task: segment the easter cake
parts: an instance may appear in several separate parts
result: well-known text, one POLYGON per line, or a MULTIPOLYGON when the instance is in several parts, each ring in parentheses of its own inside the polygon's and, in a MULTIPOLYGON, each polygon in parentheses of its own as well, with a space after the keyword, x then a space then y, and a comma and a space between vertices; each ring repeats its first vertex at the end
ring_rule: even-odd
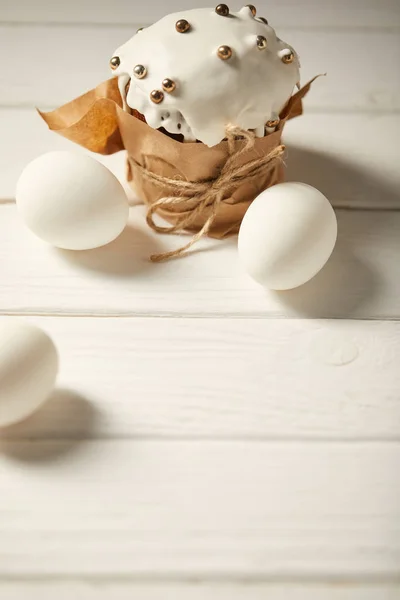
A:
POLYGON ((288 120, 302 114, 302 99, 309 91, 312 81, 300 89, 299 58, 293 47, 279 38, 264 16, 259 16, 253 4, 234 13, 223 3, 216 7, 182 11, 165 17, 151 26, 141 29, 110 55, 112 78, 57 110, 41 115, 51 129, 94 152, 109 154, 127 150, 127 178, 138 198, 148 206, 147 223, 157 232, 174 234, 186 231, 194 233, 193 240, 175 252, 154 256, 152 260, 163 260, 184 254, 201 236, 206 235, 220 239, 238 233, 242 219, 253 200, 264 190, 284 180, 282 132, 288 120))
POLYGON ((182 135, 184 141, 200 141, 212 147, 225 139, 226 124, 232 123, 245 130, 253 130, 259 138, 277 127, 280 113, 300 78, 298 56, 292 47, 278 38, 274 30, 265 18, 258 18, 255 6, 249 5, 234 13, 223 3, 214 9, 202 8, 168 15, 150 27, 142 29, 127 42, 116 50, 110 62, 111 69, 118 78, 124 109, 134 109, 143 115, 148 125, 156 129, 163 128, 169 133, 182 135))

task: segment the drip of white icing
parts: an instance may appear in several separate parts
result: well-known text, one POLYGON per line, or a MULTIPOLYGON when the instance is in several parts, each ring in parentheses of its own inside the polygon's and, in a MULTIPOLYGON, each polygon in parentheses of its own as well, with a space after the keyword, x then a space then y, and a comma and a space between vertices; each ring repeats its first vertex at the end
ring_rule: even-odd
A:
POLYGON ((129 108, 126 101, 126 88, 131 79, 129 75, 125 74, 119 76, 118 81, 119 92, 120 92, 123 102, 123 108, 125 111, 129 108))
POLYGON ((249 8, 245 7, 237 13, 233 13, 228 17, 222 17, 211 8, 182 11, 165 17, 136 35, 114 53, 120 60, 120 65, 114 72, 119 78, 119 87, 125 106, 137 110, 144 115, 148 124, 155 129, 163 127, 172 134, 182 134, 186 141, 199 140, 210 146, 218 144, 225 136, 226 126, 231 123, 248 130, 254 130, 259 137, 265 136, 265 122, 276 119, 300 78, 298 58, 293 48, 278 38, 272 28, 253 16, 249 8), (164 91, 164 100, 157 105, 149 97, 153 90, 162 90, 162 83, 167 77, 176 83, 176 90, 171 93, 164 91), (191 25, 191 30, 184 34, 176 32, 175 23, 181 19, 186 19, 191 25), (228 45, 233 51, 232 58, 222 61, 217 52, 221 45, 228 45), (137 64, 147 68, 147 76, 142 79, 136 79, 132 71, 137 64), (267 47, 261 50, 257 45, 257 36, 264 36, 267 40, 267 47), (286 65, 282 60, 282 56, 294 52, 294 61, 286 65), (129 80, 130 84, 127 96, 125 92, 129 80))

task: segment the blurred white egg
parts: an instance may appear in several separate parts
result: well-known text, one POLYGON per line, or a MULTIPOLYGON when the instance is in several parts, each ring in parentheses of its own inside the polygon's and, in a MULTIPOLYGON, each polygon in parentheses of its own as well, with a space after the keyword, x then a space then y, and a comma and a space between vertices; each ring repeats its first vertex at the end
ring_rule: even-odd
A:
POLYGON ((8 426, 24 419, 40 407, 49 397, 54 388, 58 369, 58 355, 54 344, 47 334, 40 329, 28 323, 12 319, 0 320, 0 427, 8 426))
POLYGON ((128 201, 123 187, 114 175, 103 165, 89 156, 65 151, 58 151, 45 154, 32 161, 24 170, 17 184, 16 199, 18 209, 27 227, 41 239, 57 247, 72 250, 84 250, 99 247, 107 244, 119 236, 127 224, 129 212, 128 201))
POLYGON ((244 218, 240 229, 238 245, 240 260, 244 268, 251 277, 265 287, 276 290, 285 290, 297 287, 307 282, 321 270, 331 255, 336 243, 337 235, 337 220, 332 206, 323 194, 307 184, 294 182, 275 185, 261 193, 250 206, 244 218))

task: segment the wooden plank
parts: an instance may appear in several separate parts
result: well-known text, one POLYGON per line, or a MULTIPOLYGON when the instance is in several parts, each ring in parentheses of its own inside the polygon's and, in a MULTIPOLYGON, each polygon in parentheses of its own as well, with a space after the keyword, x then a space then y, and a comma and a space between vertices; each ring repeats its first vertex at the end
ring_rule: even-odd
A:
POLYGON ((288 146, 287 165, 287 179, 293 181, 303 181, 321 190, 336 207, 365 208, 400 208, 400 171, 398 167, 398 151, 396 150, 400 136, 400 115, 371 115, 309 114, 303 116, 288 123, 285 133, 285 142, 288 146))
POLYGON ((275 577, 354 577, 358 580, 385 577, 398 578, 400 561, 400 510, 397 479, 400 466, 400 444, 366 444, 206 442, 187 441, 171 442, 130 440, 72 444, 68 442, 3 442, 0 460, 0 511, 4 516, 0 523, 0 577, 59 576, 201 577, 205 576, 243 579, 275 577))
MULTIPOLYGON (((319 188, 337 207, 374 208, 400 208, 400 174, 397 148, 400 137, 400 115, 383 114, 374 116, 363 114, 311 114, 307 112, 303 116, 290 122, 285 129, 285 142, 288 146, 287 165, 287 179, 297 181, 303 181, 319 188), (374 131, 373 148, 371 152, 371 127, 374 131)), ((0 147, 0 200, 14 198, 17 179, 27 163, 37 156, 48 151, 66 149, 79 152, 84 150, 49 131, 37 114, 32 110, 0 109, 0 129, 2 136, 0 147)), ((119 153, 110 157, 95 156, 115 173, 124 184, 125 178, 125 153, 119 153)), ((132 200, 135 196, 126 185, 132 200)))
POLYGON ((3 439, 94 439, 159 437, 177 439, 246 439, 399 440, 400 406, 399 402, 400 378, 400 323, 347 321, 274 320, 170 319, 63 319, 46 317, 32 320, 48 331, 58 346, 61 358, 61 370, 56 391, 48 404, 31 419, 2 433, 3 439))
POLYGON ((395 584, 376 583, 372 584, 340 584, 334 582, 325 584, 315 583, 240 583, 175 583, 167 581, 159 583, 135 583, 127 582, 111 583, 106 580, 87 582, 71 582, 65 581, 58 582, 0 583, 0 595, 6 600, 55 600, 69 600, 73 597, 77 600, 121 600, 202 600, 210 599, 223 600, 292 600, 399 600, 400 587, 395 584))
POLYGON ((148 260, 151 253, 172 249, 187 241, 187 237, 164 236, 151 232, 145 221, 143 207, 132 208, 130 224, 121 237, 109 246, 86 252, 70 252, 58 250, 41 242, 22 225, 14 205, 0 206, 0 314, 34 314, 156 316, 248 316, 253 318, 265 316, 367 318, 398 318, 400 314, 400 273, 399 250, 400 212, 337 210, 340 234, 336 249, 326 267, 312 281, 298 289, 282 293, 268 292, 251 280, 242 270, 237 257, 236 238, 224 241, 202 240, 191 257, 154 265, 148 260))
MULTIPOLYGON (((77 0, 70 0, 67 6, 56 2, 50 3, 46 0, 38 0, 33 4, 28 0, 20 0, 14 3, 5 3, 0 6, 0 21, 10 21, 40 23, 44 22, 112 24, 113 23, 140 22, 144 24, 161 18, 166 12, 178 11, 184 8, 195 8, 212 4, 207 0, 173 0, 169 0, 167 8, 160 0, 151 0, 133 5, 130 0, 116 0, 112 3, 98 2, 91 0, 82 3, 77 0)), ((326 0, 322 3, 318 0, 271 0, 267 2, 258 2, 258 13, 267 17, 274 26, 339 27, 391 27, 400 26, 400 12, 397 0, 336 0, 326 0)))
POLYGON ((50 151, 67 150, 91 155, 111 169, 123 184, 131 200, 134 198, 134 194, 126 182, 126 160, 125 153, 118 153, 112 156, 103 156, 86 152, 83 148, 48 130, 47 126, 34 109, 0 109, 0 129, 1 133, 0 156, 0 202, 14 200, 17 181, 25 166, 32 160, 40 155, 50 151))
MULTIPOLYGON (((0 101, 2 106, 7 105, 50 107, 65 103, 111 76, 108 65, 112 52, 133 35, 134 26, 79 26, 74 27, 59 25, 33 27, 26 25, 0 26, 0 51, 14 58, 2 65, 0 76, 0 101), (26 68, 26 55, 20 48, 29 48, 29 69, 26 68)), ((316 84, 306 103, 312 109, 349 110, 366 110, 378 115, 383 111, 400 111, 400 70, 393 69, 393 64, 400 64, 400 37, 397 30, 339 31, 311 30, 297 27, 292 29, 279 29, 279 35, 298 50, 302 61, 302 78, 304 82, 319 73, 328 73, 328 77, 316 84), (379 73, 379 78, 373 77, 372 73, 379 73)))
MULTIPOLYGON (((68 150, 90 154, 77 145, 73 144, 64 138, 48 130, 47 126, 35 111, 31 109, 22 110, 14 109, 0 109, 0 129, 1 133, 0 156, 0 201, 14 199, 17 181, 24 168, 31 160, 44 153, 59 150, 68 150)), ((104 157, 98 154, 94 155, 96 159, 102 162, 115 173, 123 184, 126 180, 125 172, 126 168, 125 153, 118 153, 112 156, 104 157)), ((128 185, 124 185, 132 199, 134 194, 129 190, 128 185)))

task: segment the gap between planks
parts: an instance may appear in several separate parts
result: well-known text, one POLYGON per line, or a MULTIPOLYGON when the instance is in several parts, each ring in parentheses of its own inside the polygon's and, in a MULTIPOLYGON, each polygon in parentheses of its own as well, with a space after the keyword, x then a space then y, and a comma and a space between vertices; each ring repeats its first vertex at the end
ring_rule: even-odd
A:
MULTIPOLYGON (((8 584, 16 584, 22 587, 26 585, 41 585, 64 584, 109 585, 117 586, 138 585, 148 587, 163 585, 172 586, 195 586, 200 588, 212 584, 224 587, 232 584, 239 587, 243 586, 247 590, 251 589, 252 585, 256 586, 264 584, 276 586, 284 585, 289 588, 306 585, 317 589, 321 587, 341 589, 349 589, 355 591, 359 588, 366 589, 376 588, 382 585, 392 587, 400 592, 400 575, 367 573, 359 576, 355 574, 340 574, 336 575, 320 573, 310 574, 306 573, 293 576, 250 574, 205 574, 201 575, 180 573, 162 574, 155 572, 151 574, 146 573, 130 574, 125 573, 119 574, 104 574, 100 573, 95 575, 74 573, 70 575, 61 573, 15 575, 11 574, 1 574, 0 589, 8 584)), ((325 600, 325 597, 321 596, 317 600, 325 600)), ((107 595, 107 600, 110 600, 111 596, 107 595)), ((306 598, 300 600, 310 600, 306 598)))
MULTIPOLYGON (((65 435, 61 434, 45 435, 38 437, 28 433, 21 436, 15 434, 9 435, 7 429, 3 429, 3 435, 0 440, 0 456, 1 454, 1 447, 10 444, 51 444, 55 443, 66 444, 78 444, 88 442, 114 443, 119 442, 146 443, 150 442, 183 443, 193 444, 201 442, 206 444, 218 442, 224 444, 238 443, 243 444, 251 444, 274 445, 278 443, 283 443, 287 446, 301 444, 318 446, 347 444, 354 446, 365 445, 400 444, 400 434, 391 436, 372 436, 364 435, 349 437, 340 436, 332 437, 297 435, 271 435, 267 437, 259 435, 229 435, 223 434, 208 435, 204 434, 182 435, 171 434, 165 435, 159 434, 155 435, 135 434, 99 434, 65 435)), ((23 426, 25 429, 24 421, 10 428, 23 426)))
MULTIPOLYGON (((370 117, 364 114, 312 114, 307 111, 303 117, 290 122, 285 130, 284 141, 288 148, 286 178, 290 181, 303 181, 321 190, 330 200, 335 207, 358 207, 363 209, 371 207, 383 210, 387 208, 400 208, 400 179, 397 155, 397 141, 400 135, 400 115, 386 114, 375 114, 370 117), (372 157, 370 127, 374 129, 373 149, 376 154, 372 157)), ((43 153, 56 150, 67 150, 86 153, 83 149, 50 131, 33 110, 0 110, 0 127, 3 143, 0 147, 0 198, 10 199, 14 197, 17 180, 25 166, 33 159, 43 153)), ((112 170, 125 186, 132 204, 137 200, 125 180, 125 156, 123 152, 107 157, 92 155, 112 170)))
POLYGON ((76 253, 63 252, 45 245, 22 227, 14 206, 6 205, 1 208, 0 278, 0 311, 4 314, 19 314, 118 317, 174 317, 175 321, 181 320, 183 315, 203 319, 207 317, 263 319, 285 317, 306 318, 335 318, 397 321, 400 317, 399 290, 399 240, 400 212, 338 210, 339 236, 336 248, 326 267, 310 282, 298 289, 279 294, 264 290, 250 279, 240 267, 235 240, 221 242, 202 240, 197 251, 185 258, 160 265, 151 264, 148 256, 158 248, 170 249, 178 245, 181 239, 153 234, 146 225, 143 206, 132 209, 129 227, 112 245, 92 251, 76 253))
MULTIPOLYGON (((19 28, 23 28, 78 29, 104 29, 114 27, 127 32, 127 36, 131 36, 135 29, 141 27, 145 28, 151 26, 153 23, 146 23, 126 24, 126 22, 113 22, 108 24, 85 21, 80 22, 76 21, 19 21, 7 20, 1 19, 1 27, 19 28)), ((293 25, 270 23, 274 29, 284 29, 288 31, 301 31, 313 33, 318 32, 325 33, 388 33, 390 34, 400 32, 400 25, 363 25, 346 24, 326 25, 328 24, 308 25, 304 24, 298 25, 293 25)))
POLYGON ((8 516, 0 524, 1 574, 7 576, 66 575, 153 577, 231 578, 246 580, 295 579, 318 577, 329 580, 398 580, 399 576, 399 507, 396 480, 400 458, 400 444, 360 445, 342 444, 321 445, 318 450, 312 445, 213 443, 119 442, 109 445, 91 441, 73 448, 60 443, 25 444, 9 442, 0 460, 1 485, 0 508, 8 516))
MULTIPOLYGON (((21 101, 41 106, 64 103, 98 84, 112 75, 109 66, 110 55, 126 40, 127 30, 114 26, 104 26, 103 29, 50 27, 38 27, 31 29, 29 25, 23 25, 13 28, 0 25, 0 40, 8 54, 13 56, 12 64, 4 64, 0 78, 0 94, 4 103, 10 105, 21 101), (27 72, 25 68, 25 60, 20 47, 29 47, 32 68, 27 72), (26 73, 21 89, 20 71, 26 73), (46 55, 45 64, 41 58, 46 55), (49 46, 53 51, 48 53, 49 46)), ((302 60, 302 82, 307 81, 319 73, 328 72, 329 77, 316 83, 307 99, 307 106, 322 108, 341 107, 345 109, 371 108, 379 114, 381 110, 399 110, 400 100, 398 91, 400 76, 391 67, 400 57, 400 46, 398 32, 362 31, 324 31, 319 29, 304 31, 299 27, 291 30, 281 29, 278 33, 296 48, 302 60), (385 47, 385 53, 379 54, 374 50, 378 47, 385 47), (358 72, 358 80, 351 76, 353 72, 358 72), (379 73, 379 78, 371 76, 371 73, 379 73), (325 52, 315 52, 322 46, 325 52), (391 56, 391 62, 386 61, 386 56, 391 56), (342 65, 345 61, 347 68, 343 70, 342 65), (360 62, 360 54, 364 60, 360 62)))
POLYGON ((18 580, 6 579, 0 585, 0 595, 7 600, 55 600, 69 600, 75 598, 82 600, 131 600, 137 598, 141 600, 261 600, 273 600, 398 600, 400 591, 398 583, 390 581, 358 582, 332 581, 256 581, 252 579, 246 582, 241 580, 215 581, 196 578, 192 581, 180 580, 162 580, 140 581, 121 578, 109 579, 44 579, 39 578, 34 580, 26 579, 22 582, 18 580))
MULTIPOLYGON (((400 22, 400 12, 395 0, 366 0, 347 2, 343 0, 318 2, 318 0, 280 1, 272 0, 264 7, 259 6, 260 13, 267 17, 274 27, 287 26, 320 28, 336 26, 341 28, 352 27, 359 29, 399 26, 400 22)), ((83 3, 76 0, 71 0, 68 5, 68 12, 58 9, 57 4, 50 4, 45 0, 37 0, 34 5, 28 0, 21 0, 17 3, 4 5, 0 13, 0 20, 31 23, 50 22, 55 25, 66 21, 78 23, 99 24, 118 24, 123 14, 125 20, 121 25, 126 26, 127 22, 151 23, 160 18, 166 13, 166 9, 154 0, 144 3, 138 3, 133 7, 129 0, 116 0, 111 4, 97 2, 95 10, 90 1, 83 3)), ((208 0, 186 0, 185 5, 187 9, 210 5, 208 0)), ((183 0, 168 0, 168 12, 174 12, 183 8, 183 0)))
MULTIPOLYGON (((307 106, 306 111, 308 115, 324 115, 328 116, 349 115, 360 116, 364 115, 372 117, 376 117, 377 113, 377 109, 375 108, 362 107, 358 108, 334 107, 329 105, 325 107, 311 106, 307 106)), ((9 111, 13 110, 22 111, 36 111, 37 107, 35 103, 30 102, 26 103, 18 101, 14 103, 2 103, 0 99, 0 110, 9 111)), ((400 113, 400 108, 395 107, 390 109, 386 108, 379 109, 379 116, 398 116, 400 113)), ((52 104, 40 103, 40 110, 44 112, 51 112, 60 106, 57 104, 52 104)))
POLYGON ((319 441, 324 448, 326 441, 398 442, 400 417, 399 324, 383 322, 372 323, 301 320, 291 322, 267 320, 256 323, 250 320, 237 322, 220 319, 199 323, 195 320, 112 320, 31 318, 30 322, 44 328, 54 340, 61 358, 57 386, 49 402, 32 418, 4 432, 6 439, 96 439, 103 440, 170 439, 175 441, 218 440, 252 443, 256 440, 267 443, 296 440, 319 441))
MULTIPOLYGON (((101 320, 110 319, 137 319, 183 321, 188 319, 201 320, 212 320, 217 319, 238 321, 243 320, 255 321, 260 320, 294 321, 299 319, 299 315, 285 315, 281 313, 256 313, 252 314, 242 313, 224 313, 210 311, 206 313, 193 313, 189 312, 180 315, 175 313, 161 312, 154 313, 150 312, 114 312, 111 310, 103 313, 99 312, 94 313, 76 312, 33 311, 29 309, 14 311, 0 309, 0 317, 31 317, 50 318, 71 319, 75 318, 82 319, 97 319, 101 320)), ((400 317, 395 315, 388 315, 384 318, 377 316, 368 317, 364 316, 360 317, 354 316, 351 320, 355 320, 361 322, 385 322, 396 323, 400 322, 400 317)), ((342 316, 319 317, 335 321, 349 320, 342 316)))

